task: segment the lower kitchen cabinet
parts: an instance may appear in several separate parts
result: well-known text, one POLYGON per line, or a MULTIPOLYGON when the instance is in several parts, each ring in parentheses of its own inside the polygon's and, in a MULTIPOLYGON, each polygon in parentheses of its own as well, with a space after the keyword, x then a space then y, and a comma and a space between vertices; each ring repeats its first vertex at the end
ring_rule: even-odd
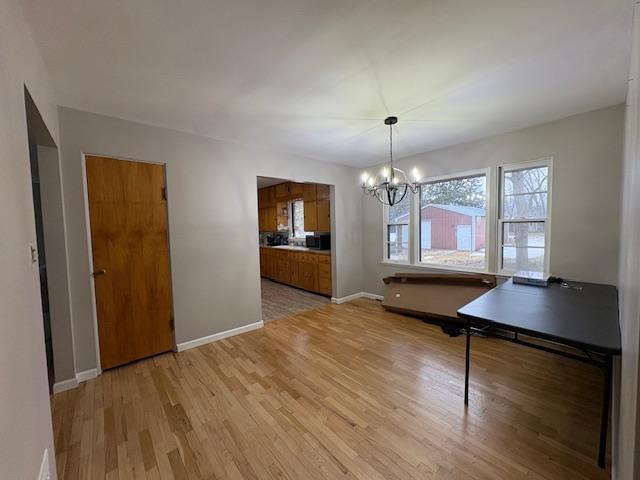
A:
POLYGON ((327 296, 332 295, 331 268, 331 255, 306 252, 299 252, 288 250, 281 250, 265 247, 260 247, 260 262, 261 276, 283 283, 327 296))

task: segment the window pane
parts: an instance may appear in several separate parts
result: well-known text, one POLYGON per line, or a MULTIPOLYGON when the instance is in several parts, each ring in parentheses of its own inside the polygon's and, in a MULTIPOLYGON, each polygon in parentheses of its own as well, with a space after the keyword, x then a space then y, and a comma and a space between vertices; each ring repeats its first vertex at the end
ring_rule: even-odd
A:
POLYGON ((410 200, 410 192, 408 192, 400 203, 397 204, 388 208, 388 219, 387 223, 392 224, 409 224, 410 200))
POLYGON ((387 259, 394 261, 401 261, 405 262, 408 261, 408 243, 390 242, 387 245, 387 259))
POLYGON ((421 187, 420 200, 420 261, 425 263, 457 267, 485 268, 486 254, 485 242, 486 222, 486 175, 460 178, 427 183, 421 187))
POLYGON ((409 225, 389 225, 387 233, 387 242, 408 243, 409 241, 409 225))
POLYGON ((504 270, 519 271, 527 271, 544 272, 544 264, 545 252, 544 248, 530 247, 515 247, 505 246, 503 249, 503 258, 502 267, 504 270))
POLYGON ((308 232, 304 231, 304 205, 303 201, 296 201, 292 203, 293 217, 292 224, 293 222, 293 236, 296 238, 305 238, 308 232))
POLYGON ((503 212, 503 218, 507 219, 520 218, 547 218, 547 193, 533 193, 535 194, 504 195, 503 212))
POLYGON ((503 222, 503 246, 528 247, 537 247, 544 248, 545 244, 545 222, 540 222, 517 223, 503 222))
POLYGON ((548 166, 512 170, 506 171, 504 175, 504 195, 542 192, 546 193, 548 189, 548 166))

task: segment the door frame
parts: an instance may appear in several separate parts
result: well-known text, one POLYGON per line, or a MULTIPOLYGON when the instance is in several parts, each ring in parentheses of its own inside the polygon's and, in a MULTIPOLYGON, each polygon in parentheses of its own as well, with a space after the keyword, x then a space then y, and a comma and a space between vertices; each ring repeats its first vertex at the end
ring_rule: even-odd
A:
POLYGON ((173 285, 173 271, 171 261, 170 225, 169 220, 169 200, 167 180, 167 163, 135 159, 119 156, 81 151, 81 166, 83 189, 84 208, 89 269, 88 273, 90 281, 91 301, 91 308, 93 320, 94 338, 94 344, 96 359, 96 366, 97 376, 102 373, 97 312, 97 305, 95 285, 95 279, 92 273, 94 271, 92 242, 90 213, 89 208, 88 185, 86 161, 86 156, 95 156, 117 160, 158 165, 163 167, 165 182, 165 188, 167 191, 166 207, 167 219, 167 235, 169 270, 170 275, 171 307, 171 314, 174 319, 173 338, 173 347, 172 351, 177 351, 175 320, 175 311, 173 285))

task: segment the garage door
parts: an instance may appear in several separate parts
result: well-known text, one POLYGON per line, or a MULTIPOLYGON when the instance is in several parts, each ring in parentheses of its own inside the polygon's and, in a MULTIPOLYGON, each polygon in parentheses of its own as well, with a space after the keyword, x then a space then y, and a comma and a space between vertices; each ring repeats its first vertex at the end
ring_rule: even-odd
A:
POLYGON ((471 225, 456 225, 457 250, 462 251, 472 251, 472 230, 471 225))

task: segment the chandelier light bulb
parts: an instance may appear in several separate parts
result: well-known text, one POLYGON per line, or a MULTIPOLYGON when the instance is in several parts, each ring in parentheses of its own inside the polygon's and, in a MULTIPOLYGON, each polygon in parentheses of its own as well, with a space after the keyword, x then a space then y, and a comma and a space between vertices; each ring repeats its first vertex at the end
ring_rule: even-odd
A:
POLYGON ((369 175, 365 172, 361 175, 361 179, 363 184, 367 184, 369 179, 369 175))
POLYGON ((412 171, 413 178, 416 183, 420 182, 421 178, 419 174, 418 170, 415 166, 412 171))

